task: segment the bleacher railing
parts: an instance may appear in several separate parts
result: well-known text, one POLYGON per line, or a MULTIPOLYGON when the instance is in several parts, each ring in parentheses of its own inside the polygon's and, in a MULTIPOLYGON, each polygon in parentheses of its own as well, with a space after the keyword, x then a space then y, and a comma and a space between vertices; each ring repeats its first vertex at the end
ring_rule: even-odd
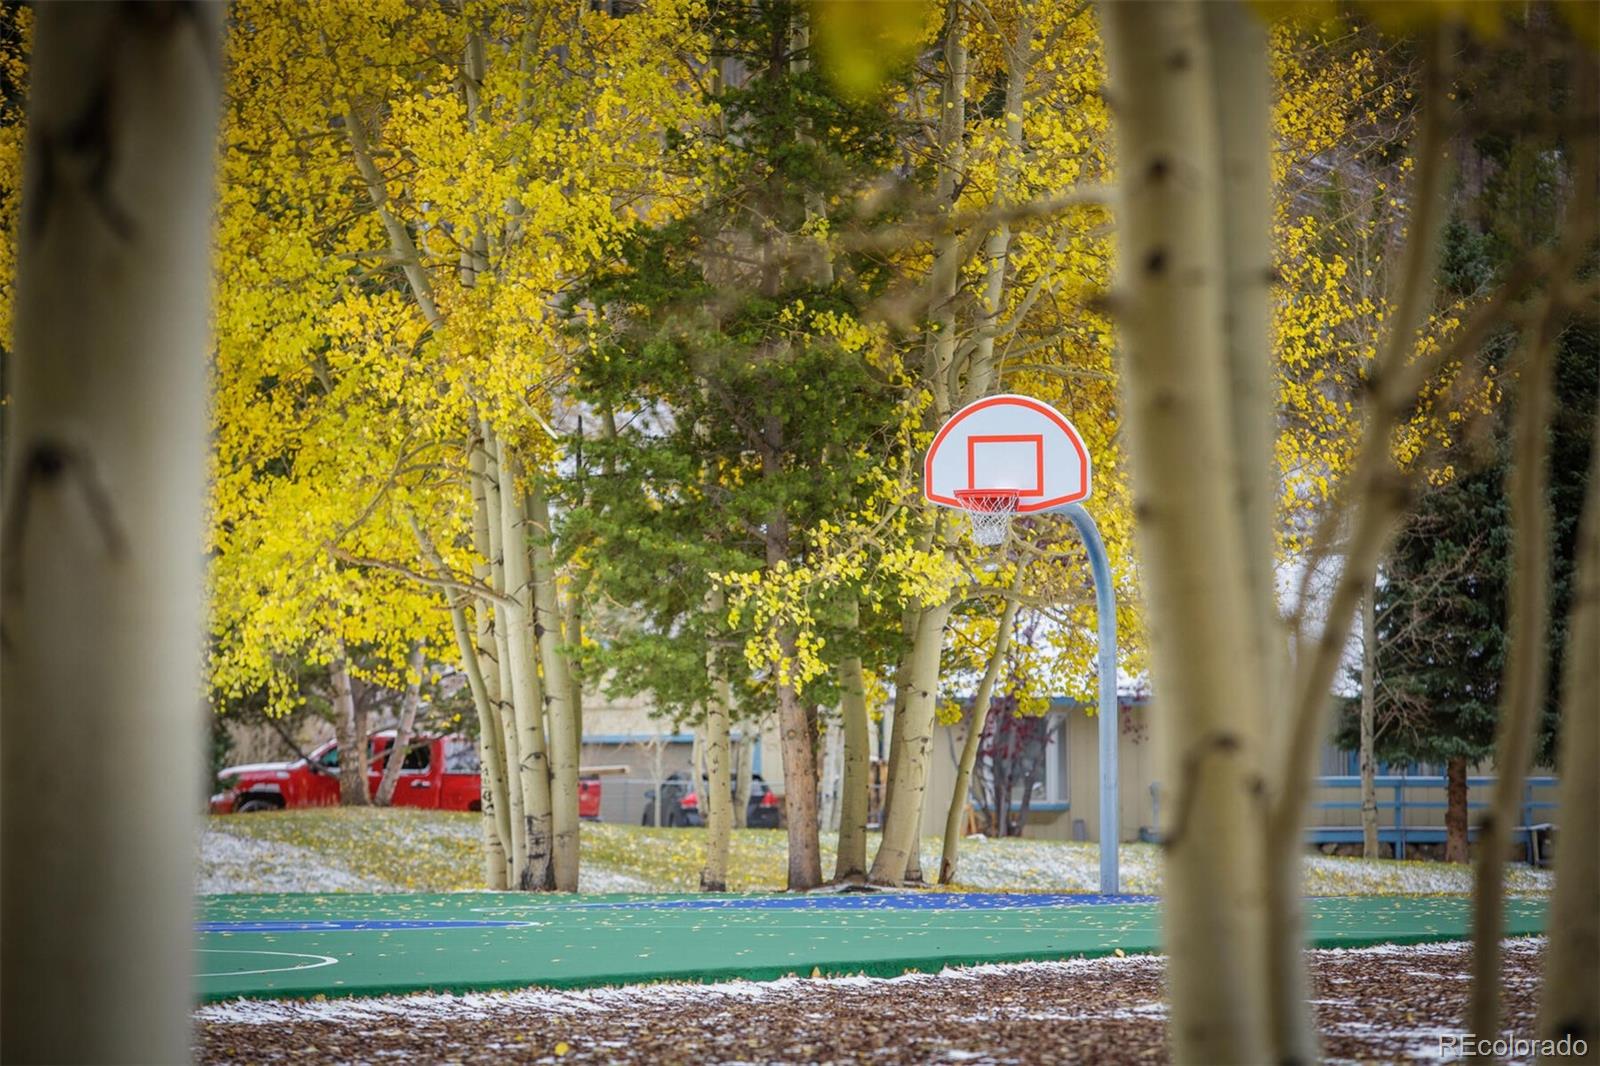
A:
MULTIPOLYGON (((1376 775, 1374 784, 1378 793, 1379 841, 1393 845, 1395 857, 1404 857, 1406 844, 1437 843, 1444 841, 1443 817, 1441 813, 1438 825, 1408 825, 1407 811, 1445 811, 1448 802, 1407 797, 1416 790, 1444 790, 1448 779, 1441 775, 1376 775), (1386 812, 1388 824, 1383 824, 1386 812)), ((1524 784, 1517 832, 1523 834, 1528 862, 1537 863, 1540 858, 1539 837, 1553 827, 1549 813, 1558 805, 1537 795, 1541 789, 1553 790, 1559 780, 1553 776, 1529 776, 1524 784)), ((1309 826, 1307 832, 1314 843, 1361 842, 1363 829, 1359 825, 1309 826)), ((1470 813, 1488 807, 1487 801, 1473 798, 1474 794, 1486 795, 1497 779, 1492 776, 1468 776, 1469 840, 1477 835, 1477 827, 1470 813)), ((1360 790, 1361 780, 1358 774, 1316 777, 1315 785, 1318 790, 1360 790)), ((1311 805, 1318 810, 1361 810, 1360 796, 1352 800, 1319 798, 1311 805)))

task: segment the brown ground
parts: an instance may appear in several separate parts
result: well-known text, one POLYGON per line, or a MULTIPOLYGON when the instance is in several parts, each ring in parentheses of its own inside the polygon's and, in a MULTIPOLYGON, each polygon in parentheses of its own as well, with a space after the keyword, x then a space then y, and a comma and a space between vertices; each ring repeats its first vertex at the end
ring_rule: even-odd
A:
MULTIPOLYGON (((503 1064, 541 1061, 569 1063, 924 1063, 931 1062, 1096 1063, 1165 1062, 1160 959, 1144 957, 977 968, 887 981, 825 979, 711 986, 661 985, 571 993, 529 992, 461 997, 425 996, 374 1000, 218 1005, 198 1014, 197 1056, 204 1063, 393 1061, 503 1064)), ((1310 954, 1318 1016, 1327 1057, 1332 1061, 1389 1062, 1438 1055, 1438 1033, 1457 1031, 1468 987, 1467 945, 1457 944, 1310 954)), ((1511 1034, 1531 1036, 1542 940, 1508 941, 1503 985, 1511 1034)))

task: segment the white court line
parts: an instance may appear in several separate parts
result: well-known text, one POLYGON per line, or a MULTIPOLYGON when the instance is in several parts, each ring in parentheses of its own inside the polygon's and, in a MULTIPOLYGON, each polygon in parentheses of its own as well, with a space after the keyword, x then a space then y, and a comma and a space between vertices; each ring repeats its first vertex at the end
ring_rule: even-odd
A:
POLYGON ((241 976, 307 970, 336 964, 340 961, 335 957, 314 954, 244 949, 209 949, 195 948, 195 952, 266 955, 320 960, 308 965, 287 966, 252 970, 194 974, 199 978, 241 976))

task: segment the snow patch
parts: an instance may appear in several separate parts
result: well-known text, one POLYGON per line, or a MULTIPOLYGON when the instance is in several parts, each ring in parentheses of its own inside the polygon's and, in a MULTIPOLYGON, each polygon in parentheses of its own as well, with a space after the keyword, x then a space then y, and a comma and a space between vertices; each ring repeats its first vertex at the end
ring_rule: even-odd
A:
MULTIPOLYGON (((505 992, 434 994, 325 1000, 236 1000, 203 1006, 195 1012, 196 1021, 215 1024, 274 1025, 298 1022, 361 1023, 483 1018, 532 1012, 555 1016, 635 1011, 642 1006, 668 1007, 719 1000, 753 1001, 792 998, 820 988, 886 993, 908 984, 937 986, 1003 976, 1070 979, 1091 972, 1161 971, 1165 963, 1160 955, 1129 955, 1042 962, 989 964, 883 978, 852 976, 813 978, 789 977, 767 982, 735 981, 707 984, 672 982, 563 991, 534 988, 505 992)), ((1329 957, 1394 956, 1413 958, 1460 957, 1464 965, 1471 948, 1466 941, 1434 944, 1388 945, 1347 949, 1318 949, 1310 954, 1329 957)), ((1039 1013, 1028 1016, 1051 1021, 1109 1018, 1157 1021, 1166 1016, 1165 1004, 1155 1003, 1101 1011, 1039 1013)), ((1506 955, 1538 954, 1544 948, 1544 937, 1508 939, 1502 945, 1506 955)), ((1425 1027, 1388 1029, 1382 1031, 1419 1043, 1435 1042, 1440 1031, 1425 1027)))
POLYGON ((203 835, 199 850, 196 890, 199 894, 242 892, 365 892, 391 890, 392 886, 372 878, 364 877, 331 862, 323 854, 282 843, 234 835, 208 827, 203 835))

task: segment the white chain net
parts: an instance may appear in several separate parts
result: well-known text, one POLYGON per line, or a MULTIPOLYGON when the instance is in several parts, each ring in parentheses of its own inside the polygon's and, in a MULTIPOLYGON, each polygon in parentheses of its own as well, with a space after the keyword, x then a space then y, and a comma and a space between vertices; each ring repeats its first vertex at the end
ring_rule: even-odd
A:
POLYGON ((962 502, 966 507, 971 524, 973 540, 979 545, 989 547, 1000 545, 1006 538, 1016 508, 1017 498, 1013 493, 996 493, 992 494, 974 495, 961 495, 962 502))

